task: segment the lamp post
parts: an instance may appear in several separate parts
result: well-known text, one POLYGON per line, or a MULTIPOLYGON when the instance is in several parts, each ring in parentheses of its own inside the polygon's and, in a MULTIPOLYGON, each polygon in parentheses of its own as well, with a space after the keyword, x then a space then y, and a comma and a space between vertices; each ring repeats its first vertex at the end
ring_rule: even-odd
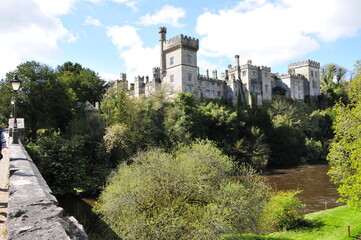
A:
MULTIPOLYGON (((12 133, 13 141, 14 144, 18 144, 18 138, 19 136, 17 127, 16 112, 16 100, 17 99, 13 98, 11 103, 15 104, 14 105, 14 122, 13 129, 12 133)), ((17 75, 15 75, 13 79, 10 81, 12 88, 13 89, 16 94, 17 92, 20 88, 22 81, 18 79, 17 75)))

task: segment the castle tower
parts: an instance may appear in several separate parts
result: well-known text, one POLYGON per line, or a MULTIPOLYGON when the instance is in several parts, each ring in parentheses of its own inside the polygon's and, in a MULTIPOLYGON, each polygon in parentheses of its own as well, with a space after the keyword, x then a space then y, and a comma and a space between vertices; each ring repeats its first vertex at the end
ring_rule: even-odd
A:
POLYGON ((198 77, 197 56, 197 52, 199 48, 199 40, 197 39, 182 35, 179 35, 175 37, 168 40, 163 41, 163 48, 162 53, 163 57, 162 64, 165 64, 166 73, 163 79, 162 83, 166 83, 166 84, 171 86, 173 92, 176 93, 181 92, 185 92, 196 93, 196 89, 198 86, 198 77))
POLYGON ((136 78, 135 76, 134 83, 134 96, 138 98, 139 97, 143 94, 145 93, 145 88, 144 77, 137 76, 136 78))
POLYGON ((166 27, 161 27, 159 28, 160 40, 160 66, 162 78, 164 76, 166 69, 166 60, 164 50, 164 44, 166 40, 166 35, 167 31, 166 27))
POLYGON ((315 61, 309 60, 288 64, 289 71, 293 72, 295 74, 299 74, 304 76, 307 80, 307 81, 304 87, 304 95, 307 96, 316 96, 320 95, 320 63, 315 61))

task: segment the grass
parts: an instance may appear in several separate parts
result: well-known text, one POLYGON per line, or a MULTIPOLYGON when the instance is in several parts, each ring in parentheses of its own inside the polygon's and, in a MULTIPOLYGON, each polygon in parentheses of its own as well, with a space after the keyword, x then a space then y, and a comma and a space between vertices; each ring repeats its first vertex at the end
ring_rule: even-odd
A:
POLYGON ((345 206, 309 214, 304 217, 311 223, 309 227, 301 228, 296 230, 290 231, 277 232, 264 236, 259 235, 247 234, 225 236, 222 240, 340 240, 357 239, 357 237, 361 235, 361 212, 357 212, 352 208, 345 206), (350 227, 350 237, 348 237, 348 224, 350 227))

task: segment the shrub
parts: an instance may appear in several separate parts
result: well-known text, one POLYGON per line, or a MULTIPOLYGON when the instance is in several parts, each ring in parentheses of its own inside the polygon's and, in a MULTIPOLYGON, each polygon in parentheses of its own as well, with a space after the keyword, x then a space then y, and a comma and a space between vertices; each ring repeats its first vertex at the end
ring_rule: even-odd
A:
POLYGON ((132 164, 123 163, 113 174, 101 195, 95 209, 119 236, 123 239, 215 239, 224 234, 252 231, 256 225, 265 201, 268 197, 268 187, 256 176, 252 176, 253 172, 243 167, 241 171, 243 176, 236 178, 229 178, 234 170, 231 159, 224 155, 211 143, 207 141, 194 143, 186 147, 182 147, 171 154, 158 150, 150 150, 146 152, 141 152, 134 158, 132 164))
POLYGON ((304 225, 305 220, 301 210, 305 205, 296 197, 301 191, 289 191, 285 192, 283 191, 279 191, 271 197, 271 198, 264 210, 263 213, 260 224, 262 232, 269 233, 275 231, 287 230, 294 229, 300 226, 304 225))

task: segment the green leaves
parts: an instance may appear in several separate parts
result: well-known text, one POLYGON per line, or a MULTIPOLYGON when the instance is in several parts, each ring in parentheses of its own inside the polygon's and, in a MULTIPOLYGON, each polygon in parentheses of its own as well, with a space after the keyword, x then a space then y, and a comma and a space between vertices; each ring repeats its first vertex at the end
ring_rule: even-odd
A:
POLYGON ((233 165, 230 159, 221 153, 210 141, 199 141, 187 147, 182 147, 170 154, 159 150, 150 150, 146 152, 141 152, 135 157, 131 165, 122 164, 112 176, 108 184, 100 196, 100 202, 96 207, 96 211, 101 214, 107 223, 124 239, 215 239, 225 233, 232 233, 247 231, 254 228, 269 190, 261 180, 255 176, 250 176, 251 172, 245 169, 243 172, 245 180, 230 180, 230 175, 233 171, 233 165))
POLYGON ((351 103, 347 105, 340 103, 335 106, 336 113, 335 130, 335 138, 331 145, 330 151, 327 157, 331 166, 329 174, 334 182, 339 185, 338 190, 341 196, 340 201, 344 201, 349 205, 361 209, 361 198, 360 194, 361 188, 361 112, 361 75, 359 75, 350 82, 351 87, 349 95, 351 103))

